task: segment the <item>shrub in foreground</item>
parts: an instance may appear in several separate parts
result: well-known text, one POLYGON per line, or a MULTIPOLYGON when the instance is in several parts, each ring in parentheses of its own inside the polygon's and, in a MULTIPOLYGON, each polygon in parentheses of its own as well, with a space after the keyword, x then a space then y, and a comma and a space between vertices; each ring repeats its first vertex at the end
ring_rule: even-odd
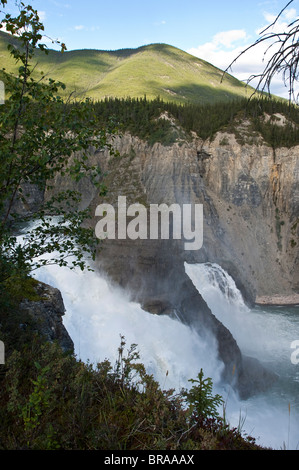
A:
MULTIPOLYGON (((134 344, 125 354, 125 340, 121 340, 118 359, 113 367, 109 360, 104 360, 95 367, 77 360, 73 354, 63 352, 57 344, 44 343, 37 335, 32 342, 11 353, 1 372, 0 403, 0 449, 35 449, 50 450, 54 449, 85 450, 144 450, 259 449, 252 438, 244 438, 237 429, 229 429, 212 409, 210 416, 199 404, 199 397, 204 398, 204 389, 197 390, 196 401, 182 393, 177 394, 172 390, 163 391, 153 377, 147 374, 143 365, 136 361, 139 357, 134 344)), ((208 406, 214 405, 219 398, 211 395, 208 387, 208 406)))

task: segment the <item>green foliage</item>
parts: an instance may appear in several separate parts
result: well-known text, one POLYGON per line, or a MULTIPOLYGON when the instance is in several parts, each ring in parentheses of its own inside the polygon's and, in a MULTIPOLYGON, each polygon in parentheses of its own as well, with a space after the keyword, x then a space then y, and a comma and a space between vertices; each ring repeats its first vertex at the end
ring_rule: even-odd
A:
POLYGON ((219 417, 218 407, 224 402, 221 396, 217 394, 214 397, 212 394, 213 383, 211 378, 204 378, 204 374, 202 368, 198 375, 198 379, 190 379, 190 383, 194 384, 190 390, 184 392, 185 397, 188 404, 191 412, 194 418, 199 419, 204 419, 209 417, 214 418, 219 417))
POLYGON ((125 340, 122 336, 118 358, 113 366, 107 359, 93 366, 77 360, 72 354, 63 352, 57 344, 50 344, 37 337, 26 345, 22 344, 9 355, 6 365, 0 367, 0 450, 36 449, 87 450, 143 450, 259 449, 252 438, 243 438, 239 431, 224 426, 223 422, 210 416, 206 408, 205 421, 197 419, 190 421, 190 412, 181 394, 175 394, 173 390, 162 390, 152 376, 147 374, 143 365, 138 362, 139 355, 134 344, 125 352, 125 340))
MULTIPOLYGON (((0 283, 6 283, 9 278, 16 281, 20 275, 25 276, 35 269, 45 264, 56 263, 62 266, 79 267, 83 269, 87 267, 86 256, 93 257, 98 242, 92 230, 82 225, 90 216, 89 210, 79 210, 80 196, 79 192, 67 190, 55 195, 45 203, 41 202, 39 209, 28 216, 21 215, 15 208, 18 201, 26 204, 28 186, 37 188, 42 192, 51 189, 57 176, 73 179, 77 183, 83 178, 88 178, 97 188, 100 194, 105 190, 101 182, 101 169, 96 165, 91 165, 88 158, 91 149, 108 147, 107 136, 112 128, 99 128, 92 107, 87 99, 78 106, 68 106, 59 94, 66 89, 64 84, 42 75, 37 79, 34 74, 33 58, 37 50, 43 53, 48 52, 45 46, 40 44, 44 28, 39 19, 38 12, 29 5, 19 2, 20 11, 18 16, 5 15, 0 26, 3 26, 19 40, 9 45, 9 51, 12 58, 18 66, 16 74, 9 74, 3 69, 1 77, 5 81, 6 97, 5 102, 0 108, 0 283), (37 221, 21 245, 13 234, 17 227, 29 221, 37 221)), ((61 51, 65 51, 65 45, 61 43, 61 51)))
POLYGON ((29 397, 28 401, 21 411, 24 423, 24 432, 30 434, 36 430, 40 423, 40 419, 45 409, 49 407, 50 390, 47 387, 46 380, 45 376, 48 370, 48 365, 41 370, 41 366, 37 363, 35 363, 36 368, 39 370, 39 374, 36 379, 31 381, 34 386, 33 390, 29 397))
POLYGON ((148 100, 146 96, 139 99, 130 98, 124 99, 110 98, 92 103, 93 108, 99 122, 103 126, 112 118, 123 131, 127 131, 152 144, 159 142, 165 145, 170 145, 181 140, 188 140, 191 136, 191 132, 195 132, 202 139, 212 139, 218 131, 227 131, 235 134, 238 139, 243 137, 239 135, 238 126, 245 119, 250 121, 249 131, 253 137, 256 133, 261 135, 266 143, 274 148, 286 146, 291 147, 299 144, 299 113, 298 108, 284 101, 256 98, 249 100, 244 99, 232 100, 227 103, 220 102, 212 104, 178 104, 164 101, 158 97, 153 100, 148 100), (281 114, 286 117, 286 124, 281 127, 277 121, 276 114, 281 114), (269 115, 269 120, 265 119, 265 115, 269 115), (165 120, 165 114, 169 116, 165 120))

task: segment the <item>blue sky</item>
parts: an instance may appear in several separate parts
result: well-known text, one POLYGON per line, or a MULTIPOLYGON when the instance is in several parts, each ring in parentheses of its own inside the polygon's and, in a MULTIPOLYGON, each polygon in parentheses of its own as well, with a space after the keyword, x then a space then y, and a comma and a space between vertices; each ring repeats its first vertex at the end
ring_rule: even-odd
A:
MULTIPOLYGON (((206 60, 224 70, 242 49, 257 39, 259 31, 271 22, 280 10, 286 6, 289 0, 226 0, 152 0, 147 2, 132 0, 27 0, 31 5, 38 10, 45 27, 45 34, 54 39, 58 39, 66 44, 68 50, 89 48, 105 50, 112 50, 124 48, 133 48, 152 43, 167 43, 206 60)), ((261 70, 264 50, 254 48, 234 66, 231 73, 244 81, 251 74, 261 70)), ((283 27, 298 16, 299 9, 299 0, 293 0, 276 27, 283 27)), ((284 94, 284 90, 280 88, 280 81, 274 83, 275 91, 284 94)), ((53 47, 50 42, 48 47, 53 47)), ((13 0, 7 2, 13 4, 13 0)))

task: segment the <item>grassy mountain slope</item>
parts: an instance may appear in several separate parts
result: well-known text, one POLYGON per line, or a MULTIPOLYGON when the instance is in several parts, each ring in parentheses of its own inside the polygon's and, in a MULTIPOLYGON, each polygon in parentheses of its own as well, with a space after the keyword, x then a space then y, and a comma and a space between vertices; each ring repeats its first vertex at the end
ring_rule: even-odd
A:
MULTIPOLYGON (((142 97, 146 95, 148 99, 153 99, 158 96, 165 101, 180 103, 213 103, 219 101, 226 101, 240 97, 248 96, 250 92, 244 84, 230 75, 226 75, 224 80, 221 84, 222 71, 210 64, 174 47, 164 44, 153 44, 135 49, 124 49, 116 51, 85 50, 67 51, 63 53, 51 50, 47 56, 38 50, 34 59, 36 65, 35 73, 44 72, 47 76, 64 82, 67 86, 68 93, 75 90, 76 96, 81 98, 86 96, 99 100, 109 97, 125 98, 130 97, 142 97)), ((0 32, 0 64, 8 71, 12 71, 16 67, 9 55, 7 48, 9 42, 16 42, 11 36, 4 32, 0 32)))

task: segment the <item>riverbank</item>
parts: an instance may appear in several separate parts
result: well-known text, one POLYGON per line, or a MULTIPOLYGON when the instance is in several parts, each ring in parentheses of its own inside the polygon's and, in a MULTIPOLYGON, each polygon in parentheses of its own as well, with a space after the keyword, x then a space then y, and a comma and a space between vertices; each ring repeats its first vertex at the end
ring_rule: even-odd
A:
POLYGON ((288 295, 280 295, 264 296, 260 296, 256 298, 255 303, 256 305, 271 306, 292 306, 299 305, 299 294, 295 293, 294 294, 288 295))

